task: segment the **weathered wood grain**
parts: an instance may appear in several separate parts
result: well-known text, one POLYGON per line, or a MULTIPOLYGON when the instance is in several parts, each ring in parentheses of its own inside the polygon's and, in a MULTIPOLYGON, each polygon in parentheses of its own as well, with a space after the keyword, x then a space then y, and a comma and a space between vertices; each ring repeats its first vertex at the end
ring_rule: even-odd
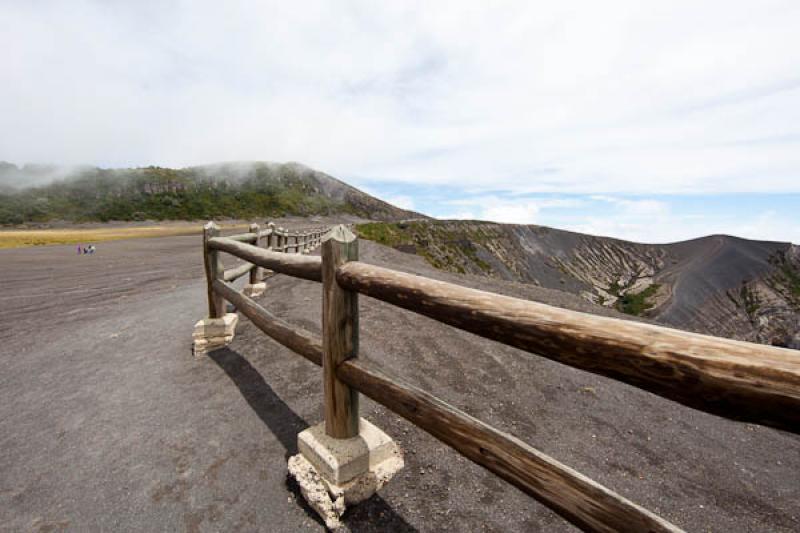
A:
POLYGON ((208 247, 213 250, 219 250, 230 254, 261 267, 292 276, 313 281, 321 281, 321 258, 317 256, 305 256, 293 255, 265 250, 251 245, 230 240, 224 237, 216 237, 208 240, 208 247))
POLYGON ((238 234, 234 235, 226 236, 226 238, 239 242, 253 243, 256 239, 256 235, 249 233, 242 234, 238 234))
POLYGON ((277 239, 276 244, 272 251, 285 253, 286 249, 285 246, 286 242, 283 233, 283 228, 278 227, 276 231, 276 235, 277 239))
POLYGON ((353 261, 340 267, 336 274, 340 285, 487 338, 537 354, 571 366, 620 380, 692 407, 734 419, 755 422, 800 434, 800 355, 792 350, 700 335, 652 325, 570 311, 543 304, 476 290, 353 261))
POLYGON ((546 505, 574 524, 588 531, 609 532, 679 532, 679 528, 528 445, 515 437, 497 430, 425 392, 411 385, 385 375, 375 364, 359 359, 351 359, 340 363, 337 370, 338 378, 372 399, 415 424, 474 462, 486 468, 546 505))
MULTIPOLYGON (((249 270, 249 283, 252 285, 259 283, 263 276, 262 268, 256 266, 256 267, 249 270)), ((261 248, 259 233, 259 225, 254 223, 249 225, 249 232, 255 235, 253 243, 255 246, 261 248)))
POLYGON ((234 286, 226 282, 216 280, 213 284, 213 290, 221 295, 235 306, 237 310, 249 318, 252 323, 262 331, 273 339, 317 365, 322 366, 322 343, 318 336, 312 334, 297 326, 290 324, 275 316, 254 301, 250 298, 237 291, 234 286))
POLYGON ((209 313, 209 318, 221 318, 225 313, 225 309, 224 300, 212 290, 212 285, 213 281, 222 277, 224 269, 219 253, 210 247, 210 242, 219 235, 220 229, 214 222, 208 222, 203 229, 203 245, 204 267, 206 275, 209 313))
MULTIPOLYGON (((275 228, 275 224, 272 222, 268 222, 268 237, 265 238, 265 244, 268 251, 278 252, 277 246, 278 238, 279 238, 276 234, 275 228)), ((267 276, 273 274, 272 270, 262 269, 262 275, 261 279, 263 279, 267 276)))
MULTIPOLYGON (((336 371, 337 378, 423 429, 469 459, 498 475, 584 529, 596 531, 680 531, 679 529, 513 437, 495 429, 423 391, 394 378, 388 377, 372 363, 357 359, 350 359, 340 364, 336 371)), ((274 316, 254 301, 240 293, 230 284, 216 280, 212 287, 231 302, 264 333, 318 366, 323 366, 322 340, 313 334, 274 316)))
POLYGON ((255 265, 251 263, 246 263, 230 269, 226 269, 221 279, 225 281, 233 281, 239 278, 255 269, 255 265))
POLYGON ((358 260, 358 242, 354 234, 341 225, 331 230, 322 246, 322 282, 323 288, 322 305, 324 396, 326 434, 335 438, 351 438, 357 436, 359 428, 358 409, 358 393, 336 378, 335 369, 343 361, 358 356, 358 293, 340 288, 336 280, 336 268, 349 261, 358 260))

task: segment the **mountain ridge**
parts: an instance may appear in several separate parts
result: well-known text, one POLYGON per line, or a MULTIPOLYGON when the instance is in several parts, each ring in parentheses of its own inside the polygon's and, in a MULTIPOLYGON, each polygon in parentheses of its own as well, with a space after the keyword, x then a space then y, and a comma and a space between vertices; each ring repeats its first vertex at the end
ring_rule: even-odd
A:
POLYGON ((715 235, 668 244, 644 244, 612 238, 588 235, 540 226, 503 224, 475 221, 420 221, 394 224, 369 223, 358 226, 359 235, 406 252, 421 255, 432 265, 445 270, 523 282, 576 294, 591 302, 632 314, 648 317, 662 324, 714 335, 800 349, 800 247, 789 242, 755 241, 732 236, 715 235))
POLYGON ((8 163, 0 163, 0 225, 9 225, 64 220, 79 222, 121 220, 193 220, 217 218, 243 218, 348 214, 375 220, 397 220, 427 217, 419 213, 402 209, 370 195, 329 175, 298 163, 243 162, 218 163, 174 169, 154 166, 118 169, 105 169, 97 167, 58 167, 43 165, 28 165, 21 167, 8 163), (19 183, 36 183, 49 180, 46 184, 19 187, 19 183))

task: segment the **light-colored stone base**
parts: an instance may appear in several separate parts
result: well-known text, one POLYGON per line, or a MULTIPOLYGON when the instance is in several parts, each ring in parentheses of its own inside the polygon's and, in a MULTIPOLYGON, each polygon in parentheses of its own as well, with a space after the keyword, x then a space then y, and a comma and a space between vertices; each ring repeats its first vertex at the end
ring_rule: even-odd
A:
POLYGON ((342 526, 340 519, 345 510, 344 496, 340 495, 334 498, 328 489, 327 485, 313 467, 300 453, 289 458, 288 463, 289 474, 297 481, 304 499, 317 513, 323 520, 327 528, 332 531, 338 531, 342 526))
POLYGON ((336 484, 341 484, 369 470, 385 460, 391 458, 397 450, 397 446, 389 436, 367 420, 359 418, 359 436, 348 439, 337 439, 326 435, 324 423, 309 428, 298 434, 298 450, 326 480, 336 484))
POLYGON ((253 298, 261 295, 265 292, 266 288, 266 283, 257 283, 255 284, 246 284, 243 289, 243 293, 247 296, 253 298))
POLYGON ((238 315, 235 313, 227 313, 224 317, 215 319, 208 318, 199 321, 194 325, 193 340, 193 354, 197 357, 204 355, 213 350, 226 346, 233 340, 235 333, 235 328, 238 321, 238 315))
POLYGON ((298 446, 300 453, 289 459, 289 472, 297 481, 305 498, 323 519, 329 529, 335 529, 341 525, 339 520, 347 506, 353 505, 369 498, 388 482, 404 465, 402 454, 395 442, 377 427, 362 418, 360 422, 360 436, 350 439, 334 439, 325 435, 324 423, 305 430, 298 435, 298 446))

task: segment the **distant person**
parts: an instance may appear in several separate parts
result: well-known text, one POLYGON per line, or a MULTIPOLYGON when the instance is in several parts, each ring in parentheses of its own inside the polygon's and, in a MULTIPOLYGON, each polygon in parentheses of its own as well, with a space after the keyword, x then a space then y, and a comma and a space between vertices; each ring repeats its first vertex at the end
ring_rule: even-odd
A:
POLYGON ((94 245, 90 245, 89 248, 89 253, 93 255, 96 249, 94 245))
POLYGON ((77 247, 77 254, 80 255, 81 255, 81 253, 82 249, 80 244, 78 244, 77 247))

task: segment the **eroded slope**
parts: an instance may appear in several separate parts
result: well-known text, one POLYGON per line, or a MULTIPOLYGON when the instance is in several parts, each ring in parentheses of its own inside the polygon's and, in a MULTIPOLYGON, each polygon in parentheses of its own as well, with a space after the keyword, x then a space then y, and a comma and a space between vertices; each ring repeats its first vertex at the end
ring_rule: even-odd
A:
POLYGON ((756 241, 718 235, 672 244, 644 244, 529 225, 510 225, 473 221, 419 221, 394 224, 366 224, 358 227, 362 236, 406 252, 420 254, 436 267, 453 272, 474 274, 523 282, 577 294, 589 301, 630 314, 647 316, 665 324, 705 333, 800 349, 800 248, 788 243, 756 241))

